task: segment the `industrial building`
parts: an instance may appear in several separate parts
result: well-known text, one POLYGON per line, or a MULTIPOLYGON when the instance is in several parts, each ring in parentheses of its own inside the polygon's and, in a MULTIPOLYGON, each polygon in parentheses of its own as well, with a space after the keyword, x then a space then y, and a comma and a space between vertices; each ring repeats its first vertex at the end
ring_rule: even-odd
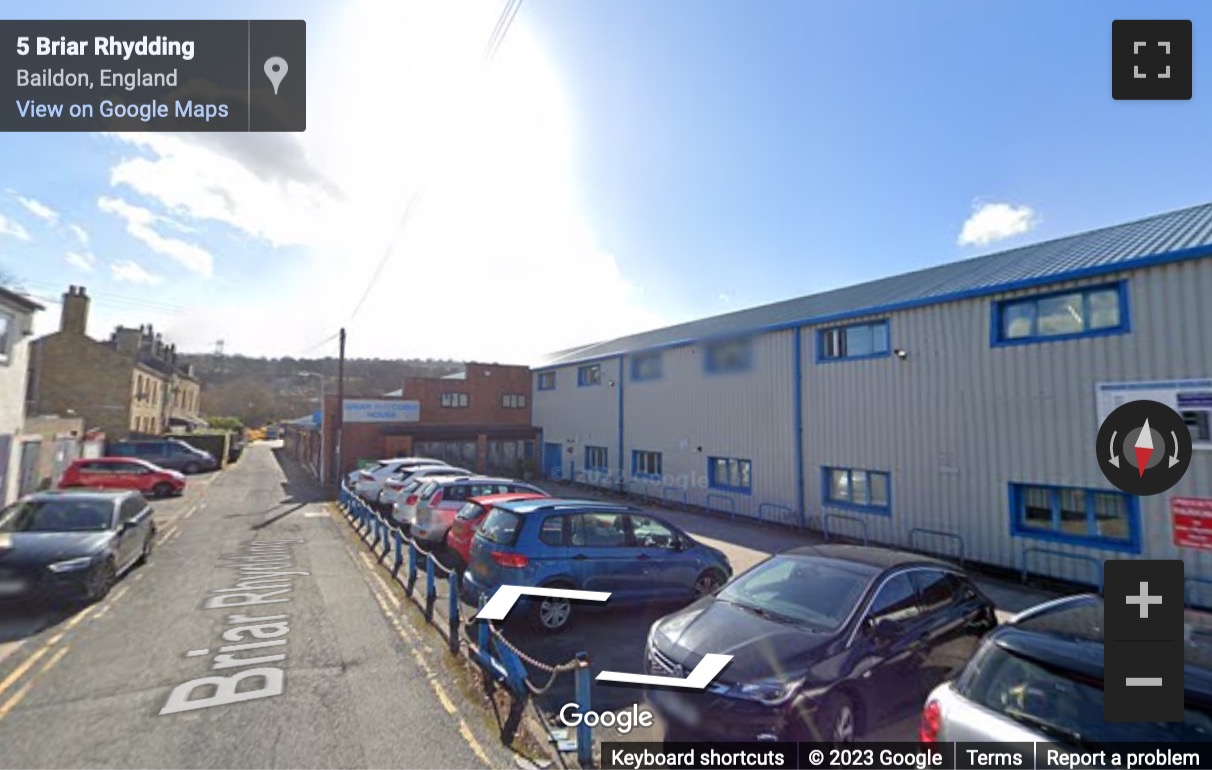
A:
POLYGON ((533 370, 534 421, 542 430, 544 473, 662 498, 668 502, 948 555, 987 564, 1099 586, 1104 558, 1184 558, 1190 589, 1211 598, 1212 525, 1212 203, 934 268, 584 346, 552 355, 533 370), (1103 417, 1117 404, 1140 396, 1167 401, 1185 416, 1195 446, 1190 468, 1179 484, 1164 494, 1143 498, 1122 494, 1100 472, 1094 440, 1103 417))

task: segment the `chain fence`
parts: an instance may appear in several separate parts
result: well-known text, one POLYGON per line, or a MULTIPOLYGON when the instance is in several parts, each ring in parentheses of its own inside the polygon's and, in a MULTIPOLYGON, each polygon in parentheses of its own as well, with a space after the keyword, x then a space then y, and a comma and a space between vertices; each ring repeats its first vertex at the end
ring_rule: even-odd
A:
MULTIPOLYGON (((549 691, 564 674, 574 675, 575 698, 581 714, 591 712, 592 673, 588 657, 583 651, 564 663, 551 665, 529 655, 508 639, 492 621, 475 619, 475 613, 463 613, 464 588, 460 571, 440 561, 437 544, 421 544, 342 483, 338 496, 338 506, 374 558, 404 590, 405 594, 423 611, 426 621, 442 635, 451 654, 466 655, 489 676, 503 684, 520 700, 541 696, 549 691), (418 592, 417 582, 423 575, 424 589, 418 592), (534 678, 546 679, 541 685, 535 684, 534 678)), ((576 729, 575 749, 580 767, 591 767, 593 760, 593 741, 591 728, 582 719, 576 729)), ((481 606, 488 597, 475 597, 481 606)), ((572 749, 572 744, 560 745, 561 750, 572 749)))

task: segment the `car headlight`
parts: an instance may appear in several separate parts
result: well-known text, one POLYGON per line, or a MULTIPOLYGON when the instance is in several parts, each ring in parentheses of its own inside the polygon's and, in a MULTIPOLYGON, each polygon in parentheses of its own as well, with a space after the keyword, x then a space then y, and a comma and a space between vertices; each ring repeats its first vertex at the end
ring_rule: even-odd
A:
POLYGON ((780 705, 789 701, 795 693, 800 682, 795 681, 775 680, 761 680, 756 682, 744 683, 737 683, 731 686, 726 695, 731 697, 760 702, 767 705, 780 705))
POLYGON ((47 568, 56 573, 68 572, 85 569, 91 565, 92 561, 92 557, 80 557, 49 564, 47 568))

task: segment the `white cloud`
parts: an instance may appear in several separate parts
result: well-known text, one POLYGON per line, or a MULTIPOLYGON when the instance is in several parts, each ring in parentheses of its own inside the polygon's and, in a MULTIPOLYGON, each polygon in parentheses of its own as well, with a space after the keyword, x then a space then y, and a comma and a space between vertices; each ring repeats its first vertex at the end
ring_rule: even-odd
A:
POLYGON ((88 232, 82 227, 76 224, 69 224, 68 228, 80 243, 83 247, 89 245, 90 238, 88 232))
POLYGON ((722 303, 729 303, 731 300, 730 296, 726 293, 719 293, 717 299, 722 303))
POLYGON ((660 325, 665 319, 641 305, 641 296, 606 250, 578 201, 576 126, 554 68, 528 30, 525 13, 515 21, 489 73, 479 65, 480 54, 500 8, 476 2, 364 2, 334 10, 330 35, 310 49, 309 101, 314 105, 304 134, 116 134, 111 137, 134 151, 112 168, 111 182, 161 204, 172 217, 188 224, 223 223, 262 245, 299 248, 269 294, 259 293, 254 312, 244 296, 219 296, 169 329, 184 347, 202 346, 221 335, 231 350, 255 354, 295 355, 347 325, 350 355, 481 358, 523 363, 547 352, 660 325), (441 335, 386 335, 382 330, 442 318, 441 335), (401 212, 429 168, 427 191, 407 226, 397 233, 401 212), (349 318, 388 246, 392 254, 354 321, 349 318), (392 71, 392 99, 382 98, 382 81, 365 73, 392 71), (456 311, 457 297, 479 297, 477 312, 456 311), (375 104, 374 120, 366 119, 365 104, 375 104))
POLYGON ((125 221, 128 234, 145 244, 155 252, 168 257, 187 269, 203 277, 209 278, 213 273, 213 256, 206 250, 199 246, 177 239, 163 236, 154 229, 154 225, 163 224, 171 227, 176 226, 171 220, 157 215, 148 209, 133 205, 121 199, 102 196, 98 201, 98 207, 104 212, 114 214, 125 221))
POLYGON ((79 269, 90 272, 94 269, 96 258, 90 253, 86 251, 84 252, 68 252, 65 256, 65 260, 71 265, 79 269))
POLYGON ((1025 233, 1035 228, 1039 222, 1039 217, 1031 207, 1026 205, 1018 206, 1006 203, 986 203, 978 200, 973 203, 973 212, 963 225, 958 241, 960 246, 975 245, 984 245, 1025 233))
POLYGON ((7 218, 2 214, 0 214, 0 235, 7 235, 25 241, 30 241, 31 237, 28 231, 19 223, 7 218))
POLYGON ((140 265, 131 260, 120 260, 110 264, 111 274, 115 281, 143 285, 155 285, 161 283, 163 278, 150 272, 140 265))
POLYGON ((59 214, 48 206, 35 199, 18 195, 16 197, 19 203, 28 211, 35 216, 49 223, 53 224, 57 222, 59 218, 59 214))

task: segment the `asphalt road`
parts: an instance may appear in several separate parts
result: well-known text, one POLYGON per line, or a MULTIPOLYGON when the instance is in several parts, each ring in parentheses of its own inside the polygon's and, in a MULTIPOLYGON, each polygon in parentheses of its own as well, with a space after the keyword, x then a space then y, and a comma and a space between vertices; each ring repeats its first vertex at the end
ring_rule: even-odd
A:
POLYGON ((129 572, 106 600, 89 608, 0 610, 0 767, 435 768, 514 767, 514 754, 501 744, 480 703, 470 702, 433 662, 441 653, 431 630, 417 628, 405 613, 395 616, 380 582, 354 550, 344 521, 331 516, 312 485, 279 460, 270 445, 256 444, 228 471, 192 479, 184 498, 154 503, 161 536, 149 564, 129 572), (286 583, 288 589, 236 587, 258 561, 231 561, 232 555, 254 557, 308 574, 273 578, 286 583), (227 690, 226 702, 163 713, 174 692, 196 702, 227 690), (224 588, 233 606, 206 608, 224 588), (281 670, 281 694, 256 696, 258 691, 273 692, 274 669, 281 670), (226 679, 191 689, 186 683, 206 677, 226 679), (257 669, 264 670, 234 686, 236 676, 257 669), (269 642, 236 651, 229 647, 269 642), (259 622, 234 617, 272 618, 259 622))

